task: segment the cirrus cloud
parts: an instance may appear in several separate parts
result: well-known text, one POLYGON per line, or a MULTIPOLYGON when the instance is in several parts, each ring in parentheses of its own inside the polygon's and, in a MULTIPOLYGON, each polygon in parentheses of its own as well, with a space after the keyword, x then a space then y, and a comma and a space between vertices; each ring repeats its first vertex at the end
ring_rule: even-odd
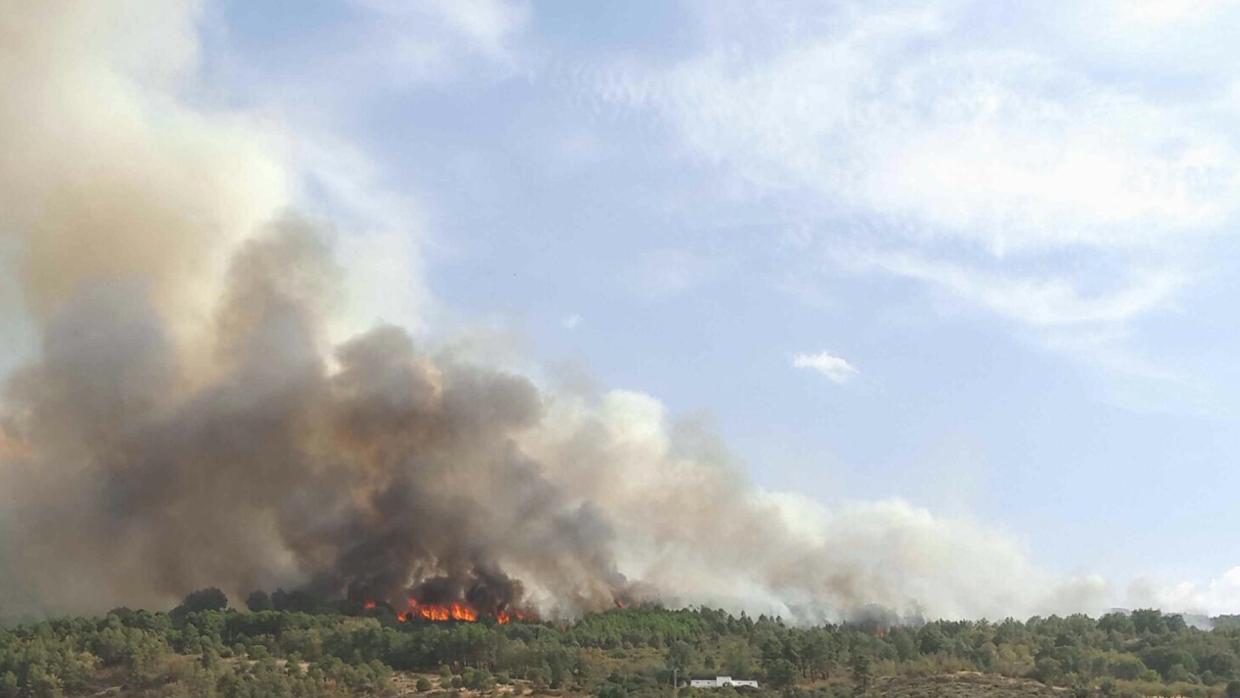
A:
MULTIPOLYGON (((1209 274, 1202 261, 1240 216, 1240 144, 1228 126, 1240 112, 1240 83, 1217 74, 1218 58, 1229 54, 1225 8, 1213 3, 1185 5, 1166 20, 1167 35, 1149 42, 1149 14, 1127 3, 1049 4, 997 12, 981 3, 962 1, 929 5, 781 4, 777 10, 721 2, 704 13, 697 50, 669 63, 617 62, 594 74, 592 88, 605 104, 655 117, 681 155, 776 213, 788 227, 810 232, 790 264, 812 279, 824 268, 906 278, 1007 321, 1045 350, 1058 351, 1061 327, 1097 336, 1121 336, 1136 323, 1172 309, 1209 274), (1121 35, 1143 42, 1149 51, 1125 51, 1121 35)), ((1108 375, 1139 378, 1105 357, 1066 355, 1109 367, 1108 375)))

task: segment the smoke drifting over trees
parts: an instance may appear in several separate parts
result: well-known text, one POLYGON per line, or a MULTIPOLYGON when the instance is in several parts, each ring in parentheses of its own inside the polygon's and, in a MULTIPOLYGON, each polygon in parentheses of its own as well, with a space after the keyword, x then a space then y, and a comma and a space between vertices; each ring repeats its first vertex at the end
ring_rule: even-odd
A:
POLYGON ((22 312, 5 331, 32 330, 37 344, 5 381, 0 426, 0 606, 38 611, 97 610, 119 605, 166 605, 194 588, 219 585, 235 599, 256 588, 307 586, 322 593, 398 599, 412 589, 484 599, 486 604, 528 603, 549 614, 572 614, 634 598, 743 607, 807 618, 863 614, 876 605, 897 613, 991 616, 1098 604, 1098 582, 1062 583, 1037 573, 1010 540, 972 525, 945 521, 902 503, 857 505, 832 514, 799 497, 756 490, 713 435, 668 420, 657 400, 619 390, 593 396, 551 391, 527 377, 467 360, 397 326, 381 325, 341 341, 327 330, 350 291, 343 281, 348 261, 332 257, 333 231, 289 212, 295 175, 242 115, 197 113, 175 100, 176 85, 193 73, 195 5, 180 3, 4 3, 0 123, 0 227, 22 312), (134 12, 145 15, 149 31, 129 29, 134 12))

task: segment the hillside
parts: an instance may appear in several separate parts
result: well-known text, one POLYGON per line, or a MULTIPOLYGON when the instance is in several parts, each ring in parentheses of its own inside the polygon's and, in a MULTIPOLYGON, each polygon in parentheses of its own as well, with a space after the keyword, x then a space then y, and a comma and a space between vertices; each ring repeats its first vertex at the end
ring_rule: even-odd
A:
POLYGON ((868 695, 890 698, 1062 698, 1072 694, 1067 689, 1050 687, 1029 679, 1019 679, 973 672, 963 672, 925 677, 884 677, 876 681, 868 695))
POLYGON ((170 612, 116 610, 100 617, 73 617, 16 625, 0 631, 0 698, 71 696, 440 696, 669 696, 674 679, 722 675, 759 680, 761 689, 679 689, 684 698, 756 696, 1030 696, 1135 695, 1240 696, 1240 628, 1225 622, 1211 632, 1188 627, 1181 618, 1146 610, 1091 619, 1084 616, 1033 618, 1026 621, 933 622, 912 627, 840 626, 794 627, 777 618, 737 616, 713 609, 670 610, 644 607, 588 615, 575 621, 443 622, 397 617, 390 608, 326 602, 295 594, 275 595, 276 607, 234 611, 219 591, 203 590, 170 612))

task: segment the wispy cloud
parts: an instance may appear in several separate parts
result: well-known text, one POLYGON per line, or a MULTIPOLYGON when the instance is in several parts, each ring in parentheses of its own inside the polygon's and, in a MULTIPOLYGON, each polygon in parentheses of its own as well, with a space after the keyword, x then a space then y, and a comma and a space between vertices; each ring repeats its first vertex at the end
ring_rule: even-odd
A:
POLYGON ((421 0, 410 2, 391 0, 351 0, 352 4, 377 18, 371 39, 361 51, 372 53, 369 63, 388 72, 392 79, 402 82, 443 81, 476 62, 506 71, 517 71, 521 62, 518 39, 529 22, 531 12, 529 4, 520 0, 421 0))
POLYGON ((698 287, 718 276, 727 265, 727 261, 682 249, 664 248, 645 253, 632 265, 620 273, 621 281, 637 295, 650 300, 669 298, 698 287))
POLYGON ((845 359, 833 355, 825 351, 812 354, 804 353, 797 353, 792 360, 793 367, 801 369, 810 369, 816 371, 835 383, 842 384, 860 372, 845 359))
POLYGON ((1122 323, 1166 304, 1188 280, 1180 271, 1166 268, 1132 269, 1113 288, 1086 292, 1076 280, 1062 274, 1005 273, 954 262, 925 258, 905 253, 885 254, 874 253, 866 256, 868 264, 894 274, 926 282, 1009 319, 1040 328, 1122 323))
MULTIPOLYGON (((1240 142, 1226 125, 1240 117, 1240 88, 1217 75, 1218 59, 1230 51, 1223 4, 1178 5, 1171 19, 1177 32, 1163 40, 1155 30, 1160 7, 1121 3, 1012 9, 1000 21, 978 2, 947 2, 916 10, 866 6, 781 5, 778 12, 728 3, 704 21, 698 52, 666 65, 623 64, 600 73, 593 87, 604 102, 656 115, 684 156, 780 212, 789 224, 816 229, 814 245, 827 250, 846 246, 869 261, 864 270, 915 280, 1042 336, 1042 348, 1061 345, 1048 339, 1065 328, 1109 336, 1177 302, 1202 276, 1197 258, 1240 218, 1240 142), (820 225, 815 220, 858 220, 858 226, 820 225), (973 30, 980 21, 1001 37, 973 30)), ((845 255, 798 256, 797 265, 837 265, 845 255)))
POLYGON ((721 34, 720 45, 673 66, 646 72, 622 72, 599 85, 606 98, 650 108, 665 118, 692 155, 725 168, 760 190, 810 194, 832 206, 913 221, 921 234, 976 243, 996 256, 1076 245, 1103 247, 1142 245, 1219 224, 1235 212, 1240 202, 1240 157, 1225 127, 1212 121, 1213 103, 1185 110, 1119 82, 1108 81, 1064 64, 1054 52, 961 44, 955 30, 971 19, 967 12, 937 12, 877 12, 839 18, 826 26, 843 27, 797 38, 774 52, 745 47, 743 37, 721 34))

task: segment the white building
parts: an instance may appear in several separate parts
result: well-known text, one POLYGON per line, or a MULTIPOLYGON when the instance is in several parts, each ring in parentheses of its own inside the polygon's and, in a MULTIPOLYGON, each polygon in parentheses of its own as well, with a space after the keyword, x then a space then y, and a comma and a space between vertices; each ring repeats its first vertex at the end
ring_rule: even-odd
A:
POLYGON ((754 680, 746 680, 734 679, 729 676, 718 676, 713 679, 690 679, 690 687, 697 688, 715 688, 728 686, 735 687, 747 687, 758 688, 758 682, 754 680))

